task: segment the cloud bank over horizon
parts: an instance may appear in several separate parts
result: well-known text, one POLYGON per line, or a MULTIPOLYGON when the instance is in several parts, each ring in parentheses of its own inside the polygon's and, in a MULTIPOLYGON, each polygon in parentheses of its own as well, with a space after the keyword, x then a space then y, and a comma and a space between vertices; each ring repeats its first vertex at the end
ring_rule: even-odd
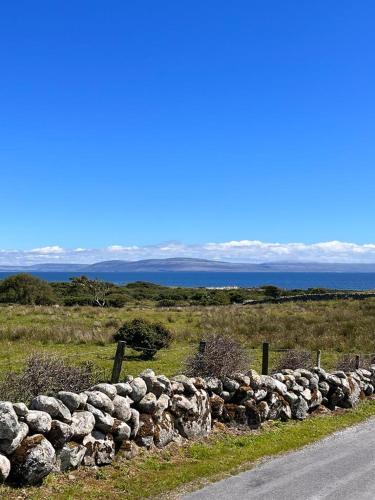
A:
POLYGON ((47 246, 28 250, 12 250, 0 249, 0 265, 4 266, 8 265, 17 266, 45 263, 70 263, 89 264, 106 260, 135 260, 155 258, 188 257, 235 262, 261 263, 266 262, 308 262, 331 263, 375 263, 375 243, 360 244, 337 241, 330 241, 307 244, 303 243, 270 243, 253 240, 236 240, 219 243, 187 244, 173 241, 154 245, 136 246, 111 245, 104 248, 66 248, 56 245, 47 246))

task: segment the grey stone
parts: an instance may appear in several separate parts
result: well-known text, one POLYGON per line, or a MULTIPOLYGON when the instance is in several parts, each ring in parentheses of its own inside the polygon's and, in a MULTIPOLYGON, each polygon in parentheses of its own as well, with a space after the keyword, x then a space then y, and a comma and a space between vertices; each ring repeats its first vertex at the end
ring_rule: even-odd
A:
POLYGON ((163 394, 157 399, 156 404, 156 408, 153 415, 155 420, 156 420, 160 419, 164 412, 165 411, 169 408, 170 404, 170 398, 167 394, 163 394))
POLYGON ((61 472, 78 468, 81 464, 83 460, 87 450, 85 446, 72 442, 68 443, 59 451, 57 459, 58 467, 61 472))
POLYGON ((323 398, 322 393, 317 389, 313 389, 311 392, 311 399, 309 402, 309 404, 310 408, 314 408, 321 405, 322 404, 323 398))
POLYGON ((73 435, 72 438, 75 439, 80 439, 91 433, 93 431, 95 424, 95 420, 94 416, 91 412, 87 411, 79 411, 73 413, 71 427, 73 435))
POLYGON ((195 437, 199 437, 208 435, 211 429, 211 416, 209 399, 207 393, 203 390, 198 390, 196 394, 190 398, 191 411, 187 413, 182 413, 176 420, 176 427, 182 436, 188 439, 195 437))
POLYGON ((126 398, 125 398, 121 396, 116 396, 113 400, 113 407, 114 405, 113 416, 116 418, 125 422, 127 422, 130 418, 131 417, 130 406, 126 398))
POLYGON ((37 410, 45 412, 55 419, 59 419, 66 423, 71 423, 71 413, 62 401, 52 397, 40 395, 33 399, 30 406, 31 410, 37 410))
POLYGON ((292 417, 298 420, 302 420, 306 418, 308 410, 308 405, 306 401, 303 397, 299 397, 298 400, 291 405, 292 417))
POLYGON ((51 428, 52 418, 49 413, 39 410, 29 410, 25 417, 25 421, 29 428, 31 433, 42 434, 46 434, 50 432, 51 428))
POLYGON ((37 435, 26 437, 10 458, 11 464, 11 469, 10 478, 19 484, 34 485, 38 484, 54 469, 55 461, 55 450, 49 441, 41 434, 37 435))
POLYGON ((80 394, 72 393, 74 392, 65 391, 61 391, 58 393, 58 397, 65 405, 70 411, 71 412, 73 412, 79 409, 82 404, 82 398, 80 394))
POLYGON ((308 402, 310 402, 312 397, 310 389, 306 388, 302 391, 302 393, 301 394, 304 399, 308 402))
POLYGON ((27 414, 28 410, 27 406, 24 403, 20 402, 18 403, 13 403, 13 408, 18 417, 23 417, 27 414))
POLYGON ((309 387, 310 383, 310 380, 306 378, 301 376, 296 378, 296 383, 302 386, 304 389, 309 387))
POLYGON ((248 373, 250 377, 251 382, 250 385, 254 390, 257 390, 261 388, 262 382, 262 378, 255 370, 251 369, 248 373))
POLYGON ((146 395, 147 391, 147 387, 146 383, 142 378, 138 377, 133 380, 130 383, 132 390, 132 398, 134 402, 138 402, 139 401, 146 395))
POLYGON ((132 393, 132 388, 130 384, 131 383, 124 382, 126 383, 120 383, 114 384, 116 388, 117 392, 118 395, 121 396, 125 397, 131 395, 132 393))
POLYGON ((51 429, 47 435, 47 439, 51 442, 55 449, 59 449, 63 447, 66 442, 70 441, 73 435, 73 432, 70 425, 67 424, 58 420, 52 420, 51 425, 51 429))
POLYGON ((11 402, 0 402, 0 440, 4 439, 9 440, 13 440, 17 436, 19 429, 19 422, 16 413, 11 402))
POLYGON ((115 455, 115 446, 113 438, 109 435, 107 435, 99 431, 94 431, 83 439, 82 444, 86 447, 86 451, 85 456, 83 460, 84 465, 91 466, 97 465, 99 466, 106 465, 110 464, 113 460, 115 455))
POLYGON ((174 426, 174 419, 172 415, 168 412, 164 412, 162 417, 155 426, 154 435, 154 441, 156 446, 160 448, 164 447, 175 439, 176 433, 174 426))
POLYGON ((137 407, 140 412, 143 413, 153 414, 155 412, 157 403, 157 399, 154 393, 147 393, 138 403, 137 407))
POLYGON ((223 389, 229 392, 234 392, 239 389, 240 385, 241 384, 237 381, 227 377, 226 376, 223 380, 223 389))
POLYGON ((138 432, 140 423, 140 415, 138 411, 136 409, 132 408, 131 409, 131 417, 128 423, 131 427, 131 437, 134 438, 135 438, 138 432))
POLYGON ((295 393, 291 392, 288 392, 284 395, 284 399, 291 405, 292 405, 298 401, 299 397, 295 393))
POLYGON ((11 468, 10 462, 8 458, 1 454, 0 455, 0 484, 4 482, 8 477, 10 472, 10 468, 11 468))
POLYGON ((323 381, 319 383, 318 387, 323 396, 327 396, 328 392, 329 394, 330 387, 328 383, 324 381, 323 381))
POLYGON ((267 396, 267 391, 263 389, 258 389, 254 394, 254 399, 258 402, 264 400, 267 396))
POLYGON ((129 425, 121 420, 115 419, 114 424, 111 431, 113 438, 115 442, 121 441, 121 442, 129 439, 131 434, 131 429, 129 425))
POLYGON ((114 418, 110 415, 107 413, 103 412, 97 408, 96 408, 89 404, 87 404, 86 407, 88 411, 92 413, 95 419, 95 428, 103 432, 109 432, 112 428, 114 424, 114 418))
POLYGON ((114 405, 111 399, 107 395, 100 391, 86 391, 87 398, 87 403, 107 413, 112 414, 114 409, 114 405))
POLYGON ((176 375, 178 376, 174 376, 172 380, 179 383, 183 384, 185 392, 189 395, 193 395, 197 393, 198 389, 195 386, 192 380, 188 377, 184 375, 176 375))
POLYGON ((180 394, 176 394, 172 396, 171 401, 171 411, 174 415, 179 416, 181 416, 185 413, 189 412, 193 410, 193 405, 191 401, 186 397, 180 394))
POLYGON ((218 378, 211 377, 206 380, 207 388, 207 389, 216 394, 220 395, 223 390, 223 385, 220 379, 218 378))
POLYGON ((27 424, 23 422, 19 422, 19 429, 17 434, 12 440, 8 440, 4 439, 0 440, 0 451, 7 455, 11 455, 18 447, 23 440, 29 433, 29 428, 27 424))
POLYGON ((313 377, 313 373, 309 370, 302 368, 301 368, 298 370, 301 376, 309 380, 313 377))
POLYGON ((233 394, 234 393, 230 393, 227 391, 223 391, 220 393, 220 397, 225 401, 223 402, 229 402, 233 394))
POLYGON ((176 381, 172 381, 171 384, 171 389, 173 394, 183 394, 185 391, 184 385, 181 383, 176 381))
POLYGON ((97 384, 91 388, 91 391, 98 391, 103 393, 112 400, 113 400, 116 395, 117 395, 117 391, 116 386, 108 383, 100 383, 98 384, 97 384))

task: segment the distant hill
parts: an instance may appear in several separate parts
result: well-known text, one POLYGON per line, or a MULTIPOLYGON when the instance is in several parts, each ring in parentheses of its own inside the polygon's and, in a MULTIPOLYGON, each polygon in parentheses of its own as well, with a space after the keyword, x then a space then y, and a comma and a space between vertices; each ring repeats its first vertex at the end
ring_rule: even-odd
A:
POLYGON ((192 258, 170 258, 168 259, 151 259, 135 261, 127 261, 117 260, 105 261, 92 264, 59 264, 53 263, 37 264, 29 266, 0 266, 0 272, 78 272, 82 273, 109 272, 352 272, 356 273, 361 272, 375 272, 375 264, 322 263, 276 262, 255 264, 247 263, 235 263, 192 258))

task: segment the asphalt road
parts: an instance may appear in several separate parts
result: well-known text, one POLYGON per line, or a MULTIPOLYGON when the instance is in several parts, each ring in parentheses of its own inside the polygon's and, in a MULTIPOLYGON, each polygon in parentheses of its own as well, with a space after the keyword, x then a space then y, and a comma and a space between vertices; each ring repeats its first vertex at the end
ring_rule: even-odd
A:
POLYGON ((364 423, 336 433, 331 436, 297 451, 273 459, 269 459, 250 470, 212 484, 196 492, 183 496, 184 500, 252 499, 259 500, 318 500, 322 499, 357 500, 375 500, 375 419, 373 418, 364 423))

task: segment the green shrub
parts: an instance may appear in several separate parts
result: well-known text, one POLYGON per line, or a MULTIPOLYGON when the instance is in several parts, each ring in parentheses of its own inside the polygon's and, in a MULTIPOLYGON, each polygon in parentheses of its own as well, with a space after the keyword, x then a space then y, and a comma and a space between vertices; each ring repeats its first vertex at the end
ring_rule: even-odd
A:
POLYGON ((155 355, 157 351, 170 345, 172 338, 172 334, 165 326, 160 323, 154 323, 140 318, 125 322, 123 325, 114 336, 115 341, 123 340, 130 347, 137 351, 142 352, 142 357, 145 359, 152 359, 155 355))
POLYGON ((42 280, 35 276, 25 273, 21 273, 15 275, 9 276, 0 283, 0 302, 13 303, 25 305, 50 305, 56 303, 56 300, 53 289, 46 281, 42 280))

